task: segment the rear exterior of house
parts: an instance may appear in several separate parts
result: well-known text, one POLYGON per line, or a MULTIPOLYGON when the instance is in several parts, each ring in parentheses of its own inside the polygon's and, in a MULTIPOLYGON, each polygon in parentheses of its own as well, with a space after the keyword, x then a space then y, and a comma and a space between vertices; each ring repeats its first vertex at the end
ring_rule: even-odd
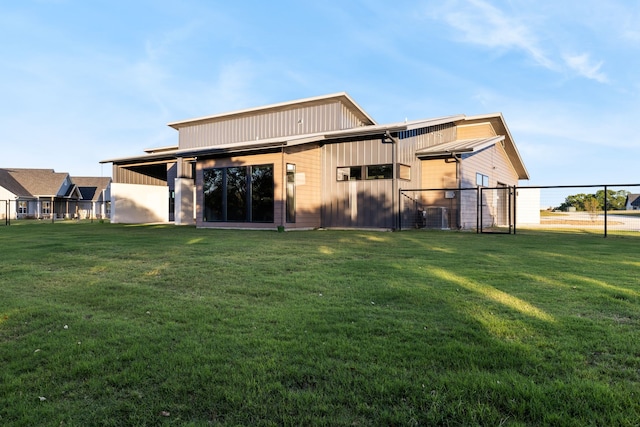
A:
POLYGON ((4 210, 0 215, 15 219, 51 219, 74 218, 103 218, 108 216, 110 177, 83 177, 73 178, 66 172, 56 172, 52 169, 2 168, 0 172, 0 200, 3 204, 4 210))
POLYGON ((626 198, 625 206, 626 210, 640 210, 640 194, 628 194, 626 198))
MULTIPOLYGON (((169 222, 207 227, 270 229, 281 226, 290 229, 307 229, 323 227, 397 229, 401 220, 400 190, 411 188, 476 188, 478 175, 487 179, 480 184, 514 186, 519 180, 529 178, 501 114, 469 117, 462 115, 384 125, 378 124, 345 93, 330 95, 171 123, 178 132, 178 146, 146 151, 145 155, 104 161, 113 163, 112 205, 111 222, 169 222), (450 147, 440 151, 436 147, 450 147)), ((447 200, 420 200, 423 205, 439 205, 447 200)))
POLYGON ((43 219, 68 217, 73 210, 80 195, 76 187, 68 173, 58 173, 51 169, 0 168, 0 196, 7 201, 10 218, 22 219, 43 219))

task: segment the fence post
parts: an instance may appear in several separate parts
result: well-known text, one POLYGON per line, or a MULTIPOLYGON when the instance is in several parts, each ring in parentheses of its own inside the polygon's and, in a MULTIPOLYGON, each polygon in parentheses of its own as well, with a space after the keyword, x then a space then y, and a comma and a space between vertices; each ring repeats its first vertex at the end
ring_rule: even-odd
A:
MULTIPOLYGON (((514 236, 516 234, 517 216, 517 185, 513 185, 513 197, 509 199, 513 199, 513 232, 514 236)), ((511 214, 511 209, 509 213, 511 214)))
POLYGON ((478 235, 481 231, 481 225, 480 216, 482 212, 481 209, 481 203, 482 191, 481 187, 476 187, 477 212, 476 213, 476 232, 478 235))
POLYGON ((398 211, 397 213, 398 217, 397 221, 398 227, 398 231, 402 231, 402 213, 401 215, 402 210, 401 206, 403 202, 403 196, 402 198, 403 193, 402 189, 398 189, 398 211))
POLYGON ((607 235, 607 223, 608 221, 607 216, 608 204, 607 200, 608 198, 607 189, 607 185, 605 185, 604 188, 604 236, 606 239, 607 235))

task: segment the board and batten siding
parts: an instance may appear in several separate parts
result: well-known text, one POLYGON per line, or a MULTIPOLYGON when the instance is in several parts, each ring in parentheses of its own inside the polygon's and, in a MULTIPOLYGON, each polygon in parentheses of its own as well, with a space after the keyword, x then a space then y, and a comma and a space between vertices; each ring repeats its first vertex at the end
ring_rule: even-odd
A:
POLYGON ((243 142, 257 141, 281 137, 285 138, 297 135, 311 134, 359 127, 363 125, 363 121, 352 111, 340 102, 314 105, 304 105, 294 108, 220 118, 183 125, 179 129, 179 149, 189 149, 214 146, 243 142))
POLYGON ((283 177, 282 156, 281 152, 223 158, 214 158, 198 160, 196 168, 196 226, 204 228, 236 228, 259 229, 272 228, 280 224, 283 214, 282 192, 283 190, 283 177), (266 164, 274 164, 274 223, 232 222, 203 222, 204 193, 203 195, 203 170, 213 168, 241 166, 268 165, 266 164))
POLYGON ((287 228, 318 228, 320 224, 320 150, 317 145, 307 145, 298 147, 287 147, 284 152, 280 151, 271 153, 223 158, 215 158, 199 160, 196 169, 196 226, 201 227, 232 228, 252 228, 256 229, 273 228, 279 225, 283 225, 287 228), (204 205, 203 184, 203 169, 237 166, 251 166, 273 164, 274 168, 274 223, 228 222, 204 222, 202 209, 204 205), (292 223, 286 223, 285 211, 286 191, 286 163, 296 164, 296 221, 292 223))
MULTIPOLYGON (((489 187, 496 187, 501 185, 510 186, 517 185, 518 177, 501 143, 499 143, 472 154, 463 155, 462 182, 462 188, 476 188, 476 174, 480 173, 489 177, 489 187)), ((500 190, 488 190, 483 193, 483 226, 487 227, 500 222, 505 218, 506 214, 502 211, 505 194, 500 190)), ((477 196, 475 192, 463 192, 461 204, 461 224, 463 228, 474 228, 477 223, 477 196)))
MULTIPOLYGON (((296 214, 295 223, 285 223, 286 228, 309 229, 321 227, 321 171, 320 162, 321 150, 316 144, 297 147, 290 147, 285 150, 285 163, 296 165, 295 188, 295 206, 296 214)), ((286 201, 286 192, 284 196, 286 201)))
MULTIPOLYGON (((168 184, 167 180, 154 177, 147 174, 139 172, 133 169, 132 166, 124 165, 114 164, 112 169, 113 177, 113 182, 118 183, 163 186, 167 186, 168 184)), ((167 173, 175 166, 175 161, 166 165, 167 173)))
POLYGON ((468 139, 486 138, 491 137, 498 136, 494 128, 491 123, 487 122, 482 123, 461 125, 457 125, 457 138, 461 140, 468 139))
POLYGON ((322 213, 323 227, 337 227, 394 228, 393 205, 393 179, 337 181, 337 167, 391 164, 393 159, 393 144, 383 144, 380 139, 365 140, 327 144, 322 147, 322 170, 323 174, 322 181, 323 194, 322 201, 322 213))

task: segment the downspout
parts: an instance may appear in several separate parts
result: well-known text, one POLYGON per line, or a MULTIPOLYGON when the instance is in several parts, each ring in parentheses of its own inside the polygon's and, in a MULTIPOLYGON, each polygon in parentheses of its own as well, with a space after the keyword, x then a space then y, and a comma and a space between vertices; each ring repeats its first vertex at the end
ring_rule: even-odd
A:
POLYGON ((396 196, 397 186, 398 188, 397 181, 398 180, 397 173, 397 166, 396 162, 397 156, 398 139, 392 136, 388 129, 383 136, 382 143, 392 143, 392 200, 391 211, 394 218, 393 221, 393 230, 397 230, 399 228, 400 216, 399 212, 396 208, 397 200, 396 196))

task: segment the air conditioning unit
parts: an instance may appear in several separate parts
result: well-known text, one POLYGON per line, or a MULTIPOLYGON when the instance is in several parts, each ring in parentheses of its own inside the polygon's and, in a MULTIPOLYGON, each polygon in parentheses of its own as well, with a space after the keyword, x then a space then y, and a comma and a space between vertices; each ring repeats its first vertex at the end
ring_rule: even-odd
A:
POLYGON ((435 207, 425 207, 422 213, 424 220, 425 228, 436 229, 449 229, 448 213, 448 209, 445 207, 433 206, 435 207))

